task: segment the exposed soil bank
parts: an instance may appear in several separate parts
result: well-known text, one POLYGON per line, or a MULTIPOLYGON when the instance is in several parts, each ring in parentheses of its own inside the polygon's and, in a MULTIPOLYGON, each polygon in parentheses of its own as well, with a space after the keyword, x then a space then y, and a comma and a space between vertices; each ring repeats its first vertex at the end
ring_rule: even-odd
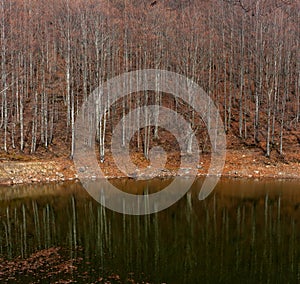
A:
MULTIPOLYGON (((223 172, 224 177, 270 178, 275 178, 300 179, 300 164, 299 153, 294 153, 285 159, 279 158, 270 158, 264 157, 260 151, 251 149, 243 150, 227 150, 226 163, 223 172)), ((31 161, 18 161, 0 160, 0 184, 7 185, 37 182, 50 182, 72 180, 77 179, 77 174, 73 163, 70 159, 64 158, 57 158, 49 160, 42 159, 31 161)), ((132 154, 132 160, 139 166, 140 170, 135 178, 141 178, 145 179, 155 177, 160 177, 173 176, 177 175, 178 161, 178 155, 174 154, 169 160, 165 169, 157 170, 153 173, 148 167, 148 162, 138 153, 132 154)), ((124 173, 120 172, 116 167, 111 156, 107 155, 105 162, 101 166, 103 171, 108 178, 114 178, 125 177, 124 173)), ((210 160, 210 155, 201 155, 201 160, 197 168, 199 177, 206 175, 210 160)))

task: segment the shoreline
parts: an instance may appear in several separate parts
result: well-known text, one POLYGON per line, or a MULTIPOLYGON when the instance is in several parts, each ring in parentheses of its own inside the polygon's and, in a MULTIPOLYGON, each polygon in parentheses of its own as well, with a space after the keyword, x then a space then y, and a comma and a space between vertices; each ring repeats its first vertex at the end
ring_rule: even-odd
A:
MULTIPOLYGON (((78 176, 74 166, 73 161, 67 158, 55 158, 55 159, 24 161, 20 161, 0 160, 0 185, 10 185, 53 182, 58 182, 78 180, 78 176)), ((257 150, 244 150, 240 151, 234 150, 227 150, 226 162, 221 177, 228 178, 250 178, 291 179, 300 179, 300 161, 283 161, 267 158, 263 156, 257 150)), ((167 164, 166 169, 159 169, 149 174, 149 166, 147 169, 147 163, 141 159, 141 156, 137 154, 133 158, 138 165, 142 168, 133 178, 138 180, 145 179, 174 177, 179 175, 177 173, 177 168, 171 166, 167 164)), ((119 178, 126 178, 127 176, 118 170, 112 162, 113 158, 108 155, 107 159, 101 166, 106 178, 110 179, 119 178)), ((199 164, 197 177, 206 177, 210 161, 210 155, 203 155, 199 164)), ((87 177, 92 179, 94 177, 87 177)))

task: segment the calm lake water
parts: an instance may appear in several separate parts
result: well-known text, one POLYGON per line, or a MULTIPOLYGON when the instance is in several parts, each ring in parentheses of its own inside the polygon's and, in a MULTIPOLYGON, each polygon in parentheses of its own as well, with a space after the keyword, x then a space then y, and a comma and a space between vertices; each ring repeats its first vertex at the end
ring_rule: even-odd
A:
MULTIPOLYGON (((131 216, 119 214, 106 209, 92 199, 78 183, 49 184, 12 187, 0 187, 0 256, 1 260, 0 273, 0 282, 23 283, 85 283, 300 283, 300 184, 296 181, 222 179, 213 193, 203 201, 196 199, 203 180, 199 178, 185 197, 171 207, 159 213, 145 216, 131 216)), ((169 181, 165 180, 139 181, 125 179, 114 182, 120 189, 128 191, 153 190, 164 187, 169 181)))

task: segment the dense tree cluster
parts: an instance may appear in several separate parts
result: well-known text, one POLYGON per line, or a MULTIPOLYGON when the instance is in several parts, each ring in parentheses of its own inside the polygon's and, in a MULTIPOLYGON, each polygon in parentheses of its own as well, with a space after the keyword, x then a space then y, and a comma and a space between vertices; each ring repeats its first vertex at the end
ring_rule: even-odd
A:
MULTIPOLYGON (((0 72, 1 76, 0 93, 0 151, 22 151, 33 154, 39 147, 47 148, 55 141, 66 141, 70 147, 70 154, 73 154, 74 122, 81 102, 98 86, 110 78, 127 71, 148 68, 157 68, 173 71, 187 76, 195 81, 208 93, 218 106, 227 132, 233 134, 246 143, 263 147, 268 157, 273 147, 283 154, 285 135, 294 135, 300 140, 299 129, 300 115, 300 6, 299 1, 247 0, 189 0, 185 1, 109 0, 0 0, 0 72)), ((100 124, 98 136, 103 156, 105 145, 105 135, 109 134, 109 126, 117 115, 145 102, 146 98, 128 99, 108 109, 107 117, 100 124)), ((158 103, 163 101, 161 93, 153 98, 158 103)))

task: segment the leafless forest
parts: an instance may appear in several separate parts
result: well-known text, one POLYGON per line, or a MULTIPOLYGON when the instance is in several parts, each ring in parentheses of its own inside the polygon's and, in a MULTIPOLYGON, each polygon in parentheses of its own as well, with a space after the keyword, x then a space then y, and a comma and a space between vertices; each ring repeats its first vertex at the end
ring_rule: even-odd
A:
MULTIPOLYGON (((61 155, 63 150, 72 158, 74 135, 74 122, 82 101, 98 86, 110 78, 128 71, 149 68, 170 70, 189 77, 201 86, 213 99, 220 111, 228 137, 228 145, 260 148, 267 157, 274 153, 281 155, 300 147, 300 1, 294 0, 159 0, 155 1, 133 0, 0 0, 0 72, 1 76, 0 93, 0 152, 4 155, 48 153, 61 155)), ((97 137, 104 156, 113 124, 132 108, 152 102, 167 105, 181 112, 192 121, 194 114, 169 95, 161 94, 134 94, 108 108, 107 114, 99 124, 97 137)), ((145 153, 155 136, 155 129, 141 129, 136 147, 145 153)), ((196 122, 193 126, 199 137, 205 137, 196 122)))

